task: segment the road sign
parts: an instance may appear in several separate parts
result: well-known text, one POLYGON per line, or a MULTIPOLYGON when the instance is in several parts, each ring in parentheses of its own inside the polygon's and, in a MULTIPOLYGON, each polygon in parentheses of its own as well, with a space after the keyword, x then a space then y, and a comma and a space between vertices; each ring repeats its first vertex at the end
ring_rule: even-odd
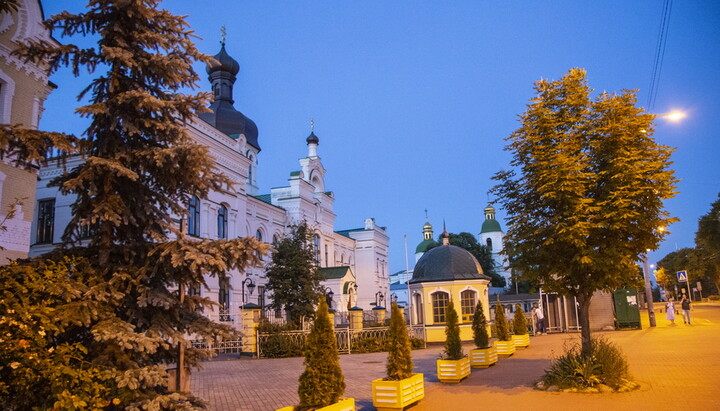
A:
POLYGON ((679 271, 675 274, 677 274, 678 282, 687 282, 688 280, 688 278, 687 271, 679 271))

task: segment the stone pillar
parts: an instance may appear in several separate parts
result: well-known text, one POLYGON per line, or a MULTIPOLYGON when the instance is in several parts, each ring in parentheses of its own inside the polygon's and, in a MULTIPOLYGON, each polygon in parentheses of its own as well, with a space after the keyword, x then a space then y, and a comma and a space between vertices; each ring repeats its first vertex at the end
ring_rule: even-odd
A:
POLYGON ((363 310, 359 307, 356 306, 349 309, 350 323, 350 329, 357 330, 363 330, 363 310))
POLYGON ((260 308, 257 304, 249 303, 241 307, 242 311, 242 353, 250 353, 253 355, 257 355, 257 336, 260 319, 260 308))
POLYGON ((379 326, 383 326, 385 325, 386 313, 387 312, 385 307, 379 306, 377 306, 372 309, 375 314, 376 321, 379 323, 379 326))
POLYGON ((328 311, 328 317, 333 330, 335 329, 335 310, 332 310, 332 309, 328 311))
POLYGON ((402 306, 398 305, 398 308, 401 315, 404 321, 405 321, 405 310, 404 306, 402 306))

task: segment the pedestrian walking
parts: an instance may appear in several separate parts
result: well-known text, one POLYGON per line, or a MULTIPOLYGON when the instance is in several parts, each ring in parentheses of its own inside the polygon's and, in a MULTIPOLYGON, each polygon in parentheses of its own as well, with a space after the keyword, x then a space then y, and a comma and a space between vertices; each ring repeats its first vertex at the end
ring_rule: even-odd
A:
POLYGON ((536 334, 541 335, 545 333, 544 315, 541 307, 534 305, 531 311, 535 322, 535 326, 536 334))
POLYGON ((670 320, 670 325, 675 325, 675 320, 676 312, 673 299, 671 298, 670 298, 666 305, 666 317, 669 322, 670 320))
POLYGON ((686 324, 690 324, 690 312, 691 308, 690 305, 690 301, 687 296, 684 295, 681 301, 682 314, 684 323, 686 324))

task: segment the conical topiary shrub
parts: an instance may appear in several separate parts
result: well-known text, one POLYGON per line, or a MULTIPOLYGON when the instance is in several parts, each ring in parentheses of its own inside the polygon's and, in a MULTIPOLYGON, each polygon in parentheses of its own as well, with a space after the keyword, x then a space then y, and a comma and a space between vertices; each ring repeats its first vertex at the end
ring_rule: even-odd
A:
POLYGON ((461 344, 460 331, 457 312, 454 307, 454 302, 450 300, 446 310, 446 328, 445 332, 446 336, 445 349, 445 358, 451 360, 458 360, 464 357, 464 355, 461 344))
POLYGON ((339 362, 339 355, 333 328, 328 315, 328 307, 324 297, 322 297, 316 312, 314 322, 310 334, 308 335, 304 352, 305 357, 304 364, 306 368, 300 377, 298 391, 300 402, 298 409, 312 409, 331 405, 337 402, 344 393, 346 386, 339 362))
POLYGON ((400 380, 412 377, 413 365, 411 354, 411 345, 409 337, 402 312, 396 303, 392 303, 389 333, 387 342, 388 348, 388 360, 386 369, 387 373, 386 380, 400 380))
POLYGON ((513 335, 523 335, 527 334, 527 321, 525 317, 524 313, 520 305, 521 304, 515 304, 515 314, 513 320, 513 335))
POLYGON ((510 341, 511 338, 507 321, 505 314, 503 305, 498 301, 495 308, 495 322, 497 334, 497 338, 501 341, 510 341))
POLYGON ((477 348, 487 348, 489 345, 489 336, 487 330, 487 322, 484 313, 482 303, 481 301, 478 301, 474 315, 472 324, 473 336, 474 342, 477 348))

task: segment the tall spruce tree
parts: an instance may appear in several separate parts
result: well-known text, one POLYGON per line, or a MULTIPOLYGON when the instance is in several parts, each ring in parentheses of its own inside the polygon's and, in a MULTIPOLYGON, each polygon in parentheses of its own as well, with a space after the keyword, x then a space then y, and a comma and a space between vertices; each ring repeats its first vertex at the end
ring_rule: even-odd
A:
POLYGON ((319 297, 323 294, 320 284, 323 279, 320 274, 315 258, 312 239, 313 233, 304 220, 298 224, 292 227, 289 234, 281 239, 275 244, 271 262, 266 271, 267 280, 266 288, 273 293, 273 307, 277 309, 284 308, 291 322, 300 324, 303 317, 311 317, 314 311, 314 307, 319 297))
POLYGON ((582 352, 586 357, 591 351, 589 308, 593 292, 600 290, 611 291, 632 281, 637 275, 636 263, 647 249, 655 249, 668 230, 658 230, 674 221, 663 208, 663 201, 674 196, 676 180, 670 166, 671 149, 652 140, 654 116, 637 107, 635 91, 624 91, 619 94, 602 93, 592 101, 584 69, 572 69, 559 81, 541 80, 535 83, 536 94, 520 119, 520 127, 508 137, 506 150, 512 152, 511 170, 499 172, 492 178, 499 182, 492 190, 508 213, 508 229, 505 246, 513 268, 523 273, 524 279, 543 283, 546 290, 577 298, 582 332, 582 352))
MULTIPOLYGON (((166 364, 195 365, 209 353, 191 348, 188 338, 230 338, 232 329, 211 321, 201 314, 217 304, 204 297, 184 295, 183 290, 205 286, 205 275, 220 276, 259 262, 258 256, 268 248, 253 238, 226 240, 187 241, 173 217, 185 215, 189 196, 205 197, 211 190, 232 190, 233 182, 217 172, 207 149, 192 142, 185 124, 207 105, 207 94, 185 95, 179 90, 196 86, 198 78, 191 65, 197 60, 208 62, 211 58, 198 52, 192 42, 193 35, 184 19, 159 8, 158 0, 92 0, 81 15, 65 12, 51 17, 47 24, 63 37, 92 36, 99 38, 95 47, 83 48, 74 45, 28 44, 19 52, 25 58, 48 62, 52 71, 67 66, 75 73, 105 71, 90 82, 80 97, 89 95, 89 104, 77 109, 79 115, 92 119, 80 151, 86 162, 54 181, 62 193, 75 196, 71 221, 64 234, 65 247, 46 257, 60 261, 67 255, 84 256, 87 265, 78 292, 65 295, 61 311, 54 308, 57 327, 50 330, 44 349, 51 351, 70 345, 78 355, 37 378, 36 387, 72 369, 90 366, 102 371, 103 378, 89 379, 87 385, 65 395, 80 404, 96 404, 100 390, 89 389, 95 384, 105 385, 104 400, 151 409, 180 407, 186 396, 166 393, 166 364), (93 226, 89 247, 70 249, 75 235, 83 226, 93 226)), ((50 288, 26 287, 37 292, 25 305, 45 304, 50 288)), ((49 403, 64 409, 63 393, 49 392, 50 398, 38 399, 38 404, 49 403)), ((23 264, 32 269, 40 270, 42 266, 32 261, 23 264)))
POLYGON ((330 320, 327 302, 321 297, 315 316, 312 328, 306 342, 304 364, 306 368, 299 378, 298 391, 301 409, 313 409, 330 405, 337 402, 344 393, 346 386, 339 360, 339 354, 333 326, 330 320))

